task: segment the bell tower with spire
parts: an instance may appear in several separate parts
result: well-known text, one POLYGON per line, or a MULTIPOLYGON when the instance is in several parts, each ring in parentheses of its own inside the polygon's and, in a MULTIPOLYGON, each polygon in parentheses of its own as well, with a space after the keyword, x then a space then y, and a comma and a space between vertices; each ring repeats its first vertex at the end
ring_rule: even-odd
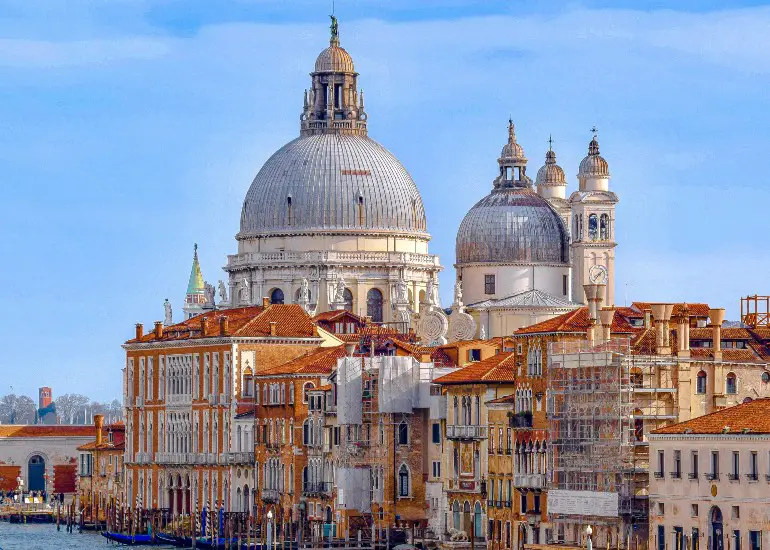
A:
POLYGON ((185 320, 195 316, 203 312, 206 301, 205 290, 205 285, 199 263, 197 251, 197 243, 194 246, 194 255, 183 310, 185 320))
POLYGON ((337 17, 331 15, 331 33, 329 47, 322 51, 316 59, 314 70, 311 74, 311 89, 304 92, 304 105, 301 117, 301 136, 328 133, 362 135, 367 135, 367 116, 364 110, 364 102, 363 91, 357 92, 357 80, 358 74, 355 70, 352 58, 348 52, 340 46, 337 17))
POLYGON ((616 246, 614 229, 615 217, 615 206, 619 200, 616 194, 609 190, 610 175, 607 161, 600 155, 596 129, 592 128, 593 136, 588 148, 588 155, 581 161, 578 174, 579 189, 572 194, 569 200, 572 222, 572 254, 573 270, 572 301, 578 303, 586 303, 583 284, 606 284, 603 302, 605 306, 614 306, 614 250, 616 246))

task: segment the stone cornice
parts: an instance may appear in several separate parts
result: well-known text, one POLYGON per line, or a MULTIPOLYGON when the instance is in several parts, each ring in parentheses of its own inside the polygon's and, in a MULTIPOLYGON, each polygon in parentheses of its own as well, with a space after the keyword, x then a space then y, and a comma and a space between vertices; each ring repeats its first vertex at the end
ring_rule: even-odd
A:
POLYGON ((568 268, 572 266, 569 262, 561 263, 529 262, 474 262, 470 263, 456 263, 452 265, 456 269, 471 267, 505 267, 509 266, 516 267, 547 267, 568 268))
POLYGON ((201 347, 210 347, 235 344, 252 344, 257 343, 280 344, 319 344, 323 342, 322 338, 315 337, 311 338, 271 337, 247 337, 232 336, 228 337, 202 338, 193 338, 182 340, 160 341, 137 343, 127 343, 122 345, 122 348, 128 351, 170 348, 201 347))
POLYGON ((648 437, 650 441, 665 441, 684 440, 690 442, 700 441, 721 442, 726 440, 747 441, 770 441, 770 433, 755 433, 749 432, 745 433, 737 432, 727 432, 729 433, 709 434, 681 433, 673 434, 657 434, 651 433, 648 437))
POLYGON ((277 237, 310 236, 316 236, 320 235, 331 236, 354 236, 359 237, 363 236, 380 237, 396 237, 414 239, 427 242, 431 240, 430 234, 426 232, 405 232, 399 229, 387 230, 370 230, 364 229, 360 230, 350 229, 339 230, 329 229, 319 229, 307 228, 309 229, 295 230, 287 229, 283 230, 252 232, 240 232, 236 234, 236 241, 262 238, 277 237))

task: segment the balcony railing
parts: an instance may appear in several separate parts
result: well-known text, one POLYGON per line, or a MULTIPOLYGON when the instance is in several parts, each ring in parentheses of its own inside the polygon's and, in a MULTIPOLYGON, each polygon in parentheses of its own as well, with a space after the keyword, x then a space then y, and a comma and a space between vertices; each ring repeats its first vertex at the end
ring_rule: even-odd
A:
POLYGON ((448 439, 483 439, 487 438, 487 426, 479 425, 446 425, 446 435, 448 439))
POLYGON ((228 454, 228 462, 231 464, 253 464, 255 461, 255 452, 241 451, 239 452, 232 452, 228 454))
POLYGON ((670 474, 671 478, 676 479, 681 479, 682 476, 680 471, 673 471, 675 472, 670 472, 670 474))
POLYGON ((531 474, 514 474, 514 484, 516 487, 543 488, 545 487, 545 475, 541 473, 535 473, 531 474))
POLYGON ((756 473, 748 473, 747 472, 746 477, 749 481, 757 481, 758 479, 758 474, 756 473))
POLYGON ((713 472, 711 473, 707 473, 706 475, 706 479, 710 481, 720 480, 719 479, 719 473, 717 472, 713 472))
POLYGON ((728 475, 728 479, 731 481, 738 481, 739 479, 739 474, 737 473, 729 473, 728 475))
POLYGON ((304 496, 321 496, 330 495, 332 491, 332 483, 328 482, 318 482, 314 483, 305 483, 303 486, 302 492, 304 496))
POLYGON ((688 478, 692 480, 694 480, 698 478, 698 473, 696 472, 692 472, 688 473, 688 478))
POLYGON ((268 503, 277 503, 280 498, 280 492, 276 489, 263 489, 261 492, 261 498, 263 502, 268 503))

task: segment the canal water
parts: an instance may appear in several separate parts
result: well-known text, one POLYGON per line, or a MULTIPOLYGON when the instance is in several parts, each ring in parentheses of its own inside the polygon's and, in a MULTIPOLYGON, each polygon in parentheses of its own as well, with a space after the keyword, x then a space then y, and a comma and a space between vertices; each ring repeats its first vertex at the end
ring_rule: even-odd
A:
MULTIPOLYGON (((12 524, 2 521, 0 525, 0 550, 83 550, 112 548, 116 550, 121 547, 112 543, 97 533, 91 532, 77 533, 79 532, 67 533, 64 526, 57 532, 55 524, 12 524)), ((153 549, 167 548, 156 546, 153 549)))

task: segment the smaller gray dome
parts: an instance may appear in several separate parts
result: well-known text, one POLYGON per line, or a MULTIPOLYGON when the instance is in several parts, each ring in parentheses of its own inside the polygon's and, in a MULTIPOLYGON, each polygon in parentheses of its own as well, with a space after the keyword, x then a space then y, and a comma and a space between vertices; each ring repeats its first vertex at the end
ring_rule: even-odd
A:
POLYGON ((546 154, 546 159, 545 163, 538 171, 536 178, 536 185, 566 185, 566 178, 563 170, 556 162, 556 156, 554 150, 549 150, 546 154))
POLYGON ((340 47, 338 41, 332 40, 329 47, 322 51, 317 58, 315 64, 315 72, 332 72, 355 73, 355 70, 352 58, 348 52, 344 48, 340 47))
POLYGON ((589 151, 587 156, 580 162, 578 178, 593 177, 599 177, 606 178, 610 177, 607 161, 599 154, 599 145, 595 136, 589 144, 589 151))

